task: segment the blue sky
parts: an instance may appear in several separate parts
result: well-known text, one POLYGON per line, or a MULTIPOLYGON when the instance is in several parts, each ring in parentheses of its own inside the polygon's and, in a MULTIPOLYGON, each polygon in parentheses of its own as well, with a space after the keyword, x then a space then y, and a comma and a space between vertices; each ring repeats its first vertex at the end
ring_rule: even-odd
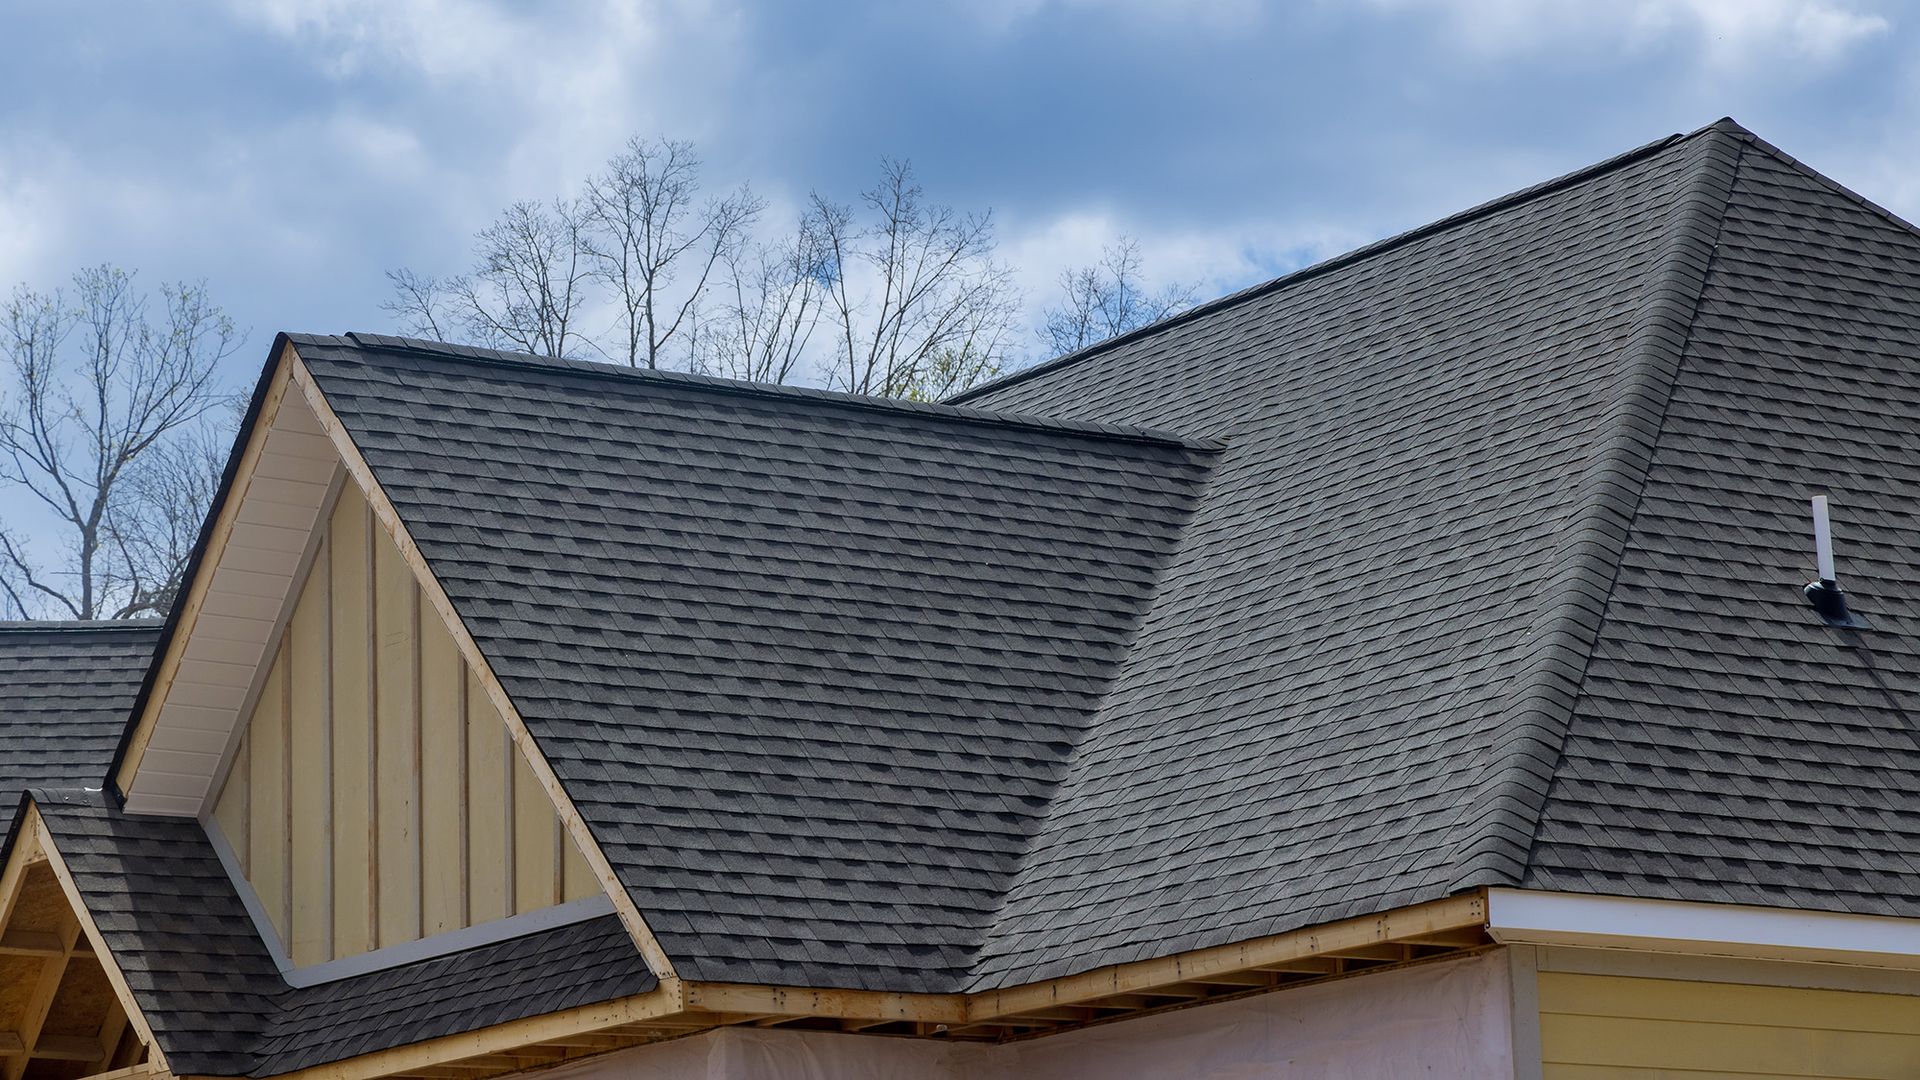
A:
POLYGON ((1001 246, 1037 309, 1063 266, 1087 261, 1123 232, 1141 240, 1149 276, 1196 282, 1203 297, 1228 291, 1727 113, 1787 150, 1894 209, 1920 215, 1920 11, 1854 0, 1619 0, 1589 4, 1511 0, 1357 0, 1349 3, 1153 2, 1146 0, 976 0, 966 3, 490 3, 483 0, 254 0, 160 5, 15 1, 0 9, 0 39, 19 43, 0 72, 0 284, 55 285, 78 266, 107 260, 138 269, 146 279, 201 278, 250 333, 231 376, 249 382, 275 330, 385 329, 386 269, 460 270, 473 232, 509 201, 569 191, 633 133, 695 140, 714 187, 750 180, 779 218, 812 188, 850 200, 886 154, 911 158, 934 199, 997 214, 1001 246))

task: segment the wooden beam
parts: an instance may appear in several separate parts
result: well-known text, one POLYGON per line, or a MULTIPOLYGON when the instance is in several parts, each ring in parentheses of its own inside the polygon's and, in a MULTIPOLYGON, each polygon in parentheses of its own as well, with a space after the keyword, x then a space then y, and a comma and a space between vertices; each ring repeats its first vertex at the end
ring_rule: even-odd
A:
POLYGON ((0 1031, 0 1056, 19 1056, 25 1054, 26 1041, 19 1032, 9 1031, 0 1031))
POLYGON ((36 1059, 91 1063, 100 1061, 105 1053, 98 1039, 92 1036, 76 1035, 42 1035, 35 1043, 30 1053, 31 1057, 36 1059))
POLYGON ((1329 975, 1338 973, 1340 969, 1338 961, 1331 957, 1304 957, 1297 959, 1264 964, 1248 970, 1259 972, 1268 972, 1278 974, 1329 975))
POLYGON ((723 1013, 756 1013, 774 1016, 923 1021, 953 1024, 967 1020, 967 1003, 963 994, 921 994, 842 990, 832 990, 711 983, 687 983, 684 987, 686 1009, 723 1013))
POLYGON ((28 821, 38 837, 38 841, 79 925, 79 931, 90 944, 97 960, 131 1025, 148 1048, 149 1061, 158 1071, 171 1072, 164 1053, 154 1037, 115 959, 111 954, 67 867, 58 852, 42 818, 35 812, 28 821))
POLYGON ((61 956, 64 951, 62 942, 56 934, 43 931, 11 929, 0 932, 0 955, 51 956, 61 956))
POLYGON ((531 735, 510 698, 421 553, 391 501, 291 343, 285 351, 290 383, 307 403, 372 509, 376 521, 392 540, 420 586, 420 596, 430 604, 453 637, 464 659, 507 725, 511 738, 554 804, 558 816, 588 862, 649 967, 664 983, 678 980, 671 962, 531 735))
POLYGON ((977 1021, 1050 1006, 1076 1003, 1126 993, 1140 993, 1218 973, 1262 969, 1306 957, 1322 957, 1445 930, 1485 926, 1485 898, 1475 893, 1249 941, 1116 966, 1036 984, 980 993, 969 1000, 970 1019, 977 1021))
POLYGON ((29 992, 19 1024, 19 1035, 26 1052, 11 1057, 0 1066, 0 1076, 7 1080, 21 1080, 30 1058, 43 1056, 40 1046, 42 1031, 65 973, 73 943, 81 933, 78 920, 69 912, 65 929, 61 933, 61 948, 59 953, 41 960, 37 979, 29 992))
POLYGON ((1411 957, 1410 947, 1403 944, 1391 943, 1390 944, 1370 945, 1339 950, 1331 955, 1339 959, 1384 962, 1403 962, 1411 957))
POLYGON ((279 408, 289 388, 291 349, 290 344, 278 359, 254 425, 236 467, 233 484, 214 521, 194 579, 186 584, 187 593, 178 619, 139 718, 113 780, 122 795, 131 793, 132 781, 152 737, 154 728, 204 603, 216 568, 232 533, 240 508, 279 408))

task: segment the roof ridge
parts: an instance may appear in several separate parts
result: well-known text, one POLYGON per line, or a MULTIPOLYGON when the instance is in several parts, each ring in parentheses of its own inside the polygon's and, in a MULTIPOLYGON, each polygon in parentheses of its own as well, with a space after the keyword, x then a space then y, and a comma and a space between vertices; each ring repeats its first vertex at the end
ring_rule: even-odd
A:
POLYGON ((1210 454, 1226 448, 1219 440, 1137 426, 1065 419, 948 404, 907 401, 805 387, 758 383, 686 372, 624 367, 602 362, 547 357, 388 335, 350 332, 342 336, 287 334, 287 339, 298 344, 417 354, 461 361, 535 370, 558 370, 587 377, 682 387, 698 391, 775 400, 801 401, 863 411, 910 415, 970 424, 1082 436, 1103 440, 1170 446, 1210 454))
POLYGON ((1628 534, 1638 510, 1652 456, 1662 434, 1671 395, 1711 266, 1746 140, 1744 130, 1728 120, 1694 133, 1708 137, 1677 201, 1668 244, 1647 284, 1646 303, 1629 339, 1619 386, 1608 405, 1604 433, 1579 482, 1589 493, 1556 547, 1530 637, 1537 643, 1533 661, 1521 669, 1506 704, 1501 708, 1489 758, 1452 827, 1449 892, 1519 882, 1534 840, 1548 788, 1559 763, 1576 698, 1604 619, 1628 534))
POLYGON ((1751 137, 1751 133, 1729 118, 1724 118, 1685 134, 1676 133, 1562 175, 1532 184, 1438 219, 1383 238, 1313 264, 1182 311, 1171 316, 969 388, 945 399, 947 403, 958 403, 1095 356, 1125 344, 1325 274, 1398 247, 1586 181, 1713 132, 1735 132, 1751 137))
POLYGON ((13 632, 81 631, 108 630, 149 630, 158 628, 163 620, 155 617, 134 619, 48 620, 0 620, 0 633, 13 632))

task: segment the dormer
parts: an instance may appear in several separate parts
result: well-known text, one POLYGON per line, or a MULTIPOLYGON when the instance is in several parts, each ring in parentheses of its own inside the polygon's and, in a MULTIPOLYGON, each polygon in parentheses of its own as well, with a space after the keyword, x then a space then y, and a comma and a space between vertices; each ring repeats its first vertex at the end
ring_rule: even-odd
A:
POLYGON ((289 345, 255 399, 255 415, 187 585, 189 592, 150 678, 115 778, 130 812, 199 818, 289 983, 306 985, 608 913, 614 908, 556 797, 558 788, 525 733, 508 724, 504 695, 475 651, 402 530, 377 512, 370 473, 356 476, 343 455, 343 433, 328 433, 317 388, 297 375, 298 359, 289 345))

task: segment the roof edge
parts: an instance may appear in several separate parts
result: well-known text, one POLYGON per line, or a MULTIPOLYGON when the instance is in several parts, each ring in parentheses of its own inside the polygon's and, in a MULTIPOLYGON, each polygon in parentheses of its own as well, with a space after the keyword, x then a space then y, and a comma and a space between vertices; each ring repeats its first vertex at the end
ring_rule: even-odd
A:
POLYGON ((625 367, 593 361, 545 357, 397 336, 350 332, 339 337, 295 334, 285 335, 292 344, 404 353, 533 371, 564 372, 590 378, 681 387, 695 391, 773 400, 782 400, 1020 430, 1038 431, 1100 440, 1166 446, 1201 453, 1218 453, 1226 444, 1214 439, 1136 426, 1061 419, 939 403, 914 402, 805 387, 759 383, 674 371, 625 367))
POLYGON ((1602 437, 1579 483, 1589 494, 1557 546, 1531 636, 1538 643, 1532 662, 1517 675, 1518 683, 1498 717, 1489 761, 1456 823, 1449 892, 1516 883, 1523 877, 1553 774, 1557 771, 1574 705, 1602 625, 1624 551, 1711 266, 1731 192, 1749 135, 1728 119, 1694 134, 1707 140, 1679 198, 1668 245, 1648 283, 1646 305, 1632 330, 1621 380, 1608 407, 1602 437))
POLYGON ((163 621, 154 617, 133 619, 50 620, 0 620, 0 633, 19 632, 84 632, 126 630, 152 631, 158 629, 163 621))
POLYGON ((1752 135, 1730 118, 1725 118, 1686 134, 1676 133, 1565 174, 1517 190, 1416 227, 1389 236, 1262 283, 1195 306, 1171 316, 964 390, 943 400, 955 404, 1091 358, 1123 345, 1325 274, 1370 257, 1613 171, 1681 143, 1716 131, 1752 135))

